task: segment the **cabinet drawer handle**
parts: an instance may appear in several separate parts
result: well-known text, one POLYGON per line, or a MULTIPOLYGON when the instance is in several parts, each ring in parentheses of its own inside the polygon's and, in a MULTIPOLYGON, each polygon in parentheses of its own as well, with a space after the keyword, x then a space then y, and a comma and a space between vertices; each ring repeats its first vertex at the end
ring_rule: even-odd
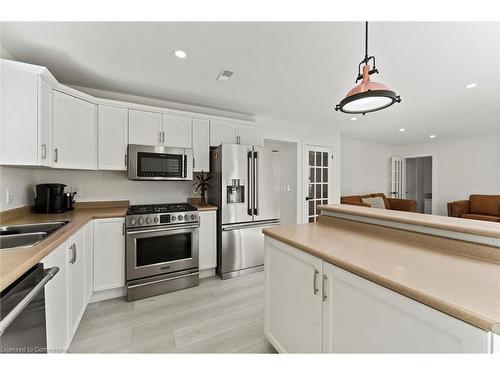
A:
POLYGON ((56 162, 57 164, 58 160, 58 148, 55 148, 54 151, 54 162, 56 162))
POLYGON ((42 149, 42 159, 44 159, 45 160, 47 156, 47 146, 45 143, 41 145, 42 149))
POLYGON ((325 301, 326 301, 327 298, 326 287, 327 276, 324 274, 323 273, 322 282, 322 300, 325 301))
POLYGON ((314 268, 313 281, 313 291, 315 296, 317 294, 319 290, 317 286, 317 276, 319 273, 319 271, 315 269, 314 268))

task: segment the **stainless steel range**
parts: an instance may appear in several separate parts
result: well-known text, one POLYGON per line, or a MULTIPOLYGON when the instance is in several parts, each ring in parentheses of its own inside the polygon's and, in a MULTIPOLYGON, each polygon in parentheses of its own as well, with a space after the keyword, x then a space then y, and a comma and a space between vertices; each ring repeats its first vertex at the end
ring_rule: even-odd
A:
POLYGON ((199 256, 198 252, 199 244, 199 220, 196 208, 188 204, 182 203, 180 204, 137 205, 129 207, 126 217, 126 258, 127 298, 129 301, 199 285, 199 256))

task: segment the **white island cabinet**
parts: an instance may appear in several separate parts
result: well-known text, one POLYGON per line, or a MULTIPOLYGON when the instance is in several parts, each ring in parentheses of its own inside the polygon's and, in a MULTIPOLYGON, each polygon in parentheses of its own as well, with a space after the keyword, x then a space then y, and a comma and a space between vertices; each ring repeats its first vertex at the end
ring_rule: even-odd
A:
POLYGON ((266 235, 265 244, 265 334, 271 343, 279 352, 288 353, 484 353, 498 352, 498 336, 476 327, 340 268, 266 235))

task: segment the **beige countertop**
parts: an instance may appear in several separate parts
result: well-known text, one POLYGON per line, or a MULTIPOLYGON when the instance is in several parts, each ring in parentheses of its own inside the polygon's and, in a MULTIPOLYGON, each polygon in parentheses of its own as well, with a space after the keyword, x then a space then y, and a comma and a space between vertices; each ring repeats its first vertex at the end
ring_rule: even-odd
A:
MULTIPOLYGON (((343 225, 349 221, 333 219, 322 222, 297 225, 288 225, 266 228, 262 231, 267 235, 320 258, 330 263, 441 311, 485 330, 500 334, 500 264, 457 254, 434 247, 421 245, 426 241, 414 242, 408 239, 415 235, 390 236, 364 231, 352 224, 343 225)), ((470 247, 486 245, 466 244, 470 247)), ((500 251, 492 246, 489 250, 500 251)), ((401 230, 389 229, 393 231, 406 232, 401 230)))
POLYGON ((215 211, 219 208, 217 206, 209 204, 202 205, 200 204, 201 200, 200 198, 189 198, 188 197, 187 202, 195 207, 199 211, 215 211))
POLYGON ((65 220, 69 220, 69 223, 37 244, 31 247, 24 247, 14 248, 10 250, 5 249, 0 252, 0 292, 6 288, 20 276, 40 261, 92 219, 118 217, 124 217, 126 213, 128 205, 128 201, 122 201, 120 202, 111 202, 107 204, 101 202, 95 205, 89 204, 79 205, 83 208, 78 208, 72 211, 59 214, 46 214, 24 213, 17 217, 12 217, 12 214, 6 215, 2 218, 2 225, 9 224, 17 224, 65 220))
POLYGON ((358 206, 343 204, 333 204, 331 205, 320 205, 319 208, 324 211, 329 211, 333 213, 338 213, 359 216, 369 218, 415 225, 431 228, 446 230, 469 234, 496 238, 500 238, 500 223, 441 216, 381 209, 376 209, 369 207, 358 206))

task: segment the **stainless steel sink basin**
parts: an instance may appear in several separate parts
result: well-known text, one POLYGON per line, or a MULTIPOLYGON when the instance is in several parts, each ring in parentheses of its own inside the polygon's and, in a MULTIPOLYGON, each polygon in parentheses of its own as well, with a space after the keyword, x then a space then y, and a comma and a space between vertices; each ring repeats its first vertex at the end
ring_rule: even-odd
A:
POLYGON ((27 246, 31 246, 47 236, 47 232, 36 232, 32 233, 26 233, 20 234, 4 235, 0 237, 0 249, 6 249, 16 247, 27 246))
POLYGON ((15 247, 28 246, 32 246, 56 231, 68 223, 70 221, 55 221, 53 222, 36 223, 0 226, 0 249, 7 249, 15 247))

